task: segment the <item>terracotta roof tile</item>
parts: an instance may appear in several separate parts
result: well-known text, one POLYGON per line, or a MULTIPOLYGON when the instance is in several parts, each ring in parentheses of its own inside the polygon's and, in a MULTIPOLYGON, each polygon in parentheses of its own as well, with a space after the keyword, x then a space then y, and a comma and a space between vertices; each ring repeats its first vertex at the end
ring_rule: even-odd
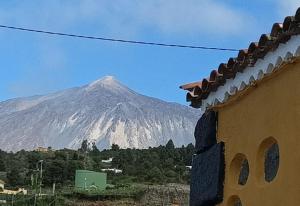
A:
POLYGON ((187 101, 191 102, 191 106, 196 107, 200 107, 203 100, 207 98, 211 92, 215 92, 219 87, 225 84, 227 79, 233 79, 238 72, 243 72, 244 69, 250 66, 254 66, 259 59, 263 59, 268 52, 276 50, 279 44, 288 42, 292 35, 300 34, 300 9, 299 7, 295 15, 296 16, 287 16, 284 20, 283 24, 279 23, 273 24, 270 34, 262 34, 258 42, 251 42, 248 49, 243 49, 239 51, 237 57, 229 58, 228 62, 220 64, 217 70, 213 70, 210 74, 209 78, 205 78, 201 81, 196 82, 187 84, 180 86, 180 88, 189 91, 186 97, 187 101))
POLYGON ((191 83, 180 86, 181 89, 188 90, 193 90, 193 88, 197 87, 195 86, 201 87, 201 82, 193 82, 195 83, 191 83))

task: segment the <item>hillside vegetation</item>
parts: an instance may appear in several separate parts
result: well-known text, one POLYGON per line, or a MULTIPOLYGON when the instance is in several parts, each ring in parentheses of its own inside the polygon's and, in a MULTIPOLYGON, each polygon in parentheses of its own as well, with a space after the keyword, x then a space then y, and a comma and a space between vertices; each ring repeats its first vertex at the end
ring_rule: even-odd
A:
POLYGON ((6 182, 6 187, 26 187, 30 188, 32 182, 31 175, 35 173, 37 169, 37 163, 43 159, 43 187, 51 187, 55 182, 57 189, 62 188, 70 187, 74 186, 75 172, 78 169, 86 169, 100 172, 104 168, 115 168, 124 171, 120 174, 116 174, 112 172, 108 172, 108 183, 116 185, 124 185, 134 183, 159 184, 172 183, 188 183, 190 175, 189 170, 186 166, 191 164, 194 147, 192 144, 179 148, 175 148, 171 140, 164 146, 160 146, 155 148, 143 149, 120 149, 118 145, 112 145, 111 149, 107 150, 99 151, 95 144, 89 145, 87 141, 83 141, 80 149, 76 150, 65 149, 45 152, 29 151, 23 150, 15 153, 0 151, 0 178, 6 182), (113 157, 112 163, 103 163, 102 160, 106 160, 113 157))

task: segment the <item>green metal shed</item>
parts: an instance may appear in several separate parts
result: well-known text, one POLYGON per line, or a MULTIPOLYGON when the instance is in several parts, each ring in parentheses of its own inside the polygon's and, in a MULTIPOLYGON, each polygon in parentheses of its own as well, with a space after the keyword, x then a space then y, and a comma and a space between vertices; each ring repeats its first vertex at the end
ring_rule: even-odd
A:
POLYGON ((106 188, 107 182, 106 184, 107 178, 107 174, 105 173, 96 172, 87 170, 76 170, 75 181, 75 188, 78 190, 103 190, 106 188))

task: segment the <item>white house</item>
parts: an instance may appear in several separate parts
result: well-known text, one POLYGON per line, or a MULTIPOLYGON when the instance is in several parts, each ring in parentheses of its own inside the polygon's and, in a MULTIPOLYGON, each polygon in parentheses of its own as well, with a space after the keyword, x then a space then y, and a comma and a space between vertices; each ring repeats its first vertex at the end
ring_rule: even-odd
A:
POLYGON ((101 160, 102 163, 111 163, 113 159, 112 157, 107 160, 101 160))
POLYGON ((100 170, 104 172, 109 171, 114 172, 116 174, 122 173, 123 171, 119 169, 113 168, 109 168, 107 169, 102 169, 100 170))

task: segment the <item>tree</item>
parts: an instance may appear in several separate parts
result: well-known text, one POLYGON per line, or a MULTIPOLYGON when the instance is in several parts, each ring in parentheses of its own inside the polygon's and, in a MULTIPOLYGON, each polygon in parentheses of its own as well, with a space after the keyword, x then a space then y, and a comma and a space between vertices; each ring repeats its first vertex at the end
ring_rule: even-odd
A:
POLYGON ((66 173, 65 166, 66 168, 65 160, 61 160, 53 160, 45 162, 44 169, 43 178, 43 182, 47 185, 51 185, 54 183, 63 183, 66 179, 63 177, 68 177, 66 173))
POLYGON ((195 148, 193 144, 191 143, 187 145, 186 149, 189 151, 193 151, 195 148))
POLYGON ((167 143, 166 145, 166 149, 171 150, 175 149, 175 146, 171 138, 167 143))
POLYGON ((174 160, 171 158, 169 158, 165 160, 164 167, 167 168, 172 168, 170 169, 174 168, 174 160))
POLYGON ((165 172, 166 177, 170 180, 169 181, 173 182, 176 181, 176 178, 178 174, 173 170, 170 169, 165 172))
POLYGON ((89 148, 87 147, 89 147, 88 142, 86 139, 84 140, 83 141, 79 150, 84 153, 88 152, 89 148))
POLYGON ((24 179, 21 175, 21 170, 18 164, 16 163, 18 162, 13 162, 12 167, 9 172, 8 171, 7 178, 8 180, 10 185, 13 186, 19 186, 24 184, 24 179))
POLYGON ((149 180, 152 182, 160 183, 158 182, 162 181, 163 176, 161 171, 158 167, 154 167, 148 171, 147 178, 149 180))
POLYGON ((36 164, 40 159, 41 161, 42 157, 41 153, 35 152, 29 152, 27 156, 26 154, 27 158, 28 169, 32 170, 36 169, 36 164))
POLYGON ((116 144, 112 144, 111 148, 113 151, 117 151, 121 148, 116 144))
POLYGON ((1 158, 0 161, 0 171, 6 171, 6 168, 4 160, 1 158))
POLYGON ((96 156, 100 154, 100 152, 95 143, 94 141, 92 144, 92 148, 90 153, 92 154, 90 155, 96 156))

